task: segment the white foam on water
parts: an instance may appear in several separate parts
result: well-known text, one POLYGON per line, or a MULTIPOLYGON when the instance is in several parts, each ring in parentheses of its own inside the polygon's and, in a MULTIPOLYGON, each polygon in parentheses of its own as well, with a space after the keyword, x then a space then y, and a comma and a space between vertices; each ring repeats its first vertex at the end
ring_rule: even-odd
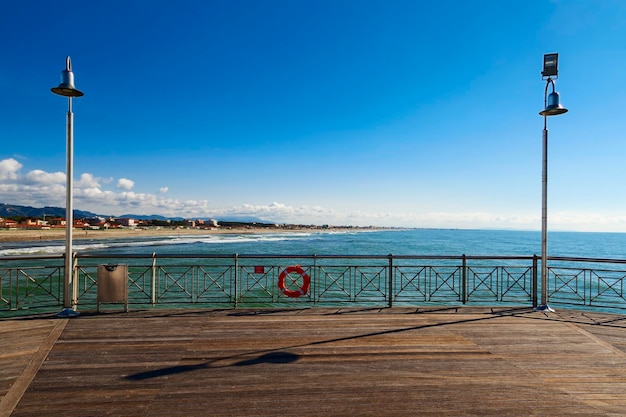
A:
MULTIPOLYGON (((162 236, 157 238, 149 237, 141 237, 130 239, 103 239, 86 241, 77 238, 73 242, 73 252, 80 252, 130 247, 162 246, 167 245, 212 244, 227 244, 260 242, 274 242, 290 240, 299 240, 311 237, 316 233, 298 232, 280 233, 242 234, 218 234, 196 235, 180 235, 162 236)), ((18 244, 13 243, 11 247, 0 249, 0 256, 39 255, 50 255, 61 254, 65 252, 65 241, 54 241, 59 243, 49 243, 45 245, 35 245, 26 242, 18 244)))

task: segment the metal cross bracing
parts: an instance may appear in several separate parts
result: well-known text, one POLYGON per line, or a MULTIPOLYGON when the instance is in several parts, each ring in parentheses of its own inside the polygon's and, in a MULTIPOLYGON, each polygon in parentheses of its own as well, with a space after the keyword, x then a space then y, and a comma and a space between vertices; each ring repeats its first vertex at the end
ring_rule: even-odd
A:
POLYGON ((7 310, 28 309, 43 305, 57 306, 62 300, 62 288, 63 268, 59 266, 34 266, 25 268, 17 267, 11 267, 4 269, 0 269, 0 310, 7 310))
MULTIPOLYGON (((473 305, 521 305, 536 306, 539 293, 542 289, 537 280, 539 264, 537 256, 521 256, 503 257, 476 256, 310 255, 127 255, 105 256, 77 254, 73 263, 72 281, 77 308, 84 310, 94 308, 99 281, 98 265, 114 263, 128 265, 128 302, 131 307, 142 308, 165 305, 183 308, 187 306, 226 307, 276 307, 337 306, 349 303, 366 306, 473 305), (294 298, 281 291, 276 284, 280 275, 289 265, 298 265, 311 281, 305 292, 294 298)), ((626 309, 626 260, 551 257, 546 291, 552 304, 585 308, 626 309)), ((0 258, 0 311, 35 312, 57 307, 63 300, 63 256, 13 256, 0 258)), ((300 276, 290 276, 284 279, 288 289, 297 290, 303 285, 300 276)))

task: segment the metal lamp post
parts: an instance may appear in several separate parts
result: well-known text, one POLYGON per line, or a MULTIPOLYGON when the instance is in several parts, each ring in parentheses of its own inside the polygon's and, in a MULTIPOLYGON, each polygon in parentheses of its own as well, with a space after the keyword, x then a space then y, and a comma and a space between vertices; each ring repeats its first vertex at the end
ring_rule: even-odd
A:
POLYGON ((67 55, 66 62, 66 68, 62 71, 61 78, 61 82, 58 87, 51 88, 51 92, 68 98, 67 126, 66 135, 66 222, 64 279, 63 298, 63 310, 56 316, 63 317, 70 317, 80 314, 76 311, 77 295, 77 287, 73 279, 73 255, 72 240, 73 218, 73 124, 72 101, 72 97, 80 97, 85 94, 74 87, 74 76, 71 67, 71 59, 67 55), (72 287, 72 296, 70 296, 70 287, 72 287))
POLYGON ((566 113, 569 110, 565 108, 559 103, 559 95, 555 90, 555 84, 554 79, 558 78, 558 53, 544 54, 542 78, 546 80, 546 84, 544 92, 544 109, 538 113, 544 118, 543 139, 542 178, 542 223, 541 227, 542 231, 541 264, 541 305, 535 308, 540 311, 555 311, 548 306, 547 297, 547 195, 547 168, 548 138, 547 117, 566 113), (552 85, 552 92, 548 95, 548 87, 552 85))

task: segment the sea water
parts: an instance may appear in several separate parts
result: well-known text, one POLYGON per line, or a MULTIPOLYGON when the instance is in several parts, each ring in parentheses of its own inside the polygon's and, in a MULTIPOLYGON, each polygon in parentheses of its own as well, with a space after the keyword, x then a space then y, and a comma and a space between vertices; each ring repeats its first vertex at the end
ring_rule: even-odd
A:
MULTIPOLYGON (((75 239, 73 246, 75 252, 97 255, 129 254, 133 255, 168 254, 263 255, 267 254, 286 255, 383 255, 502 256, 529 256, 541 254, 541 233, 536 231, 471 230, 453 229, 353 230, 330 231, 257 233, 245 234, 197 234, 115 239, 75 239)), ((616 233, 549 232, 548 237, 548 256, 614 259, 626 259, 626 234, 616 233)), ((65 249, 64 240, 38 242, 0 242, 0 256, 31 255, 49 255, 62 254, 65 249)))
MULTIPOLYGON (((242 276, 249 280, 240 289, 241 300, 256 306, 264 306, 275 284, 269 281, 276 278, 270 273, 278 264, 268 260, 274 255, 291 255, 290 259, 313 256, 359 256, 365 258, 346 261, 333 259, 323 261, 322 277, 333 277, 324 282, 333 284, 338 277, 346 277, 347 264, 359 269, 362 288, 358 293, 359 302, 369 302, 363 290, 369 287, 369 280, 378 279, 382 263, 377 263, 366 257, 393 255, 407 258, 394 261, 398 276, 417 285, 415 273, 422 266, 415 258, 433 256, 456 258, 440 260, 432 264, 439 286, 432 292, 422 293, 428 286, 421 287, 414 295, 410 286, 403 287, 402 297, 417 297, 415 302, 424 302, 424 297, 433 302, 458 304, 459 290, 450 278, 457 272, 460 255, 490 258, 501 257, 528 257, 541 254, 541 233, 537 231, 469 230, 436 229, 384 230, 331 230, 322 231, 213 234, 198 234, 101 239, 76 239, 73 247, 78 256, 85 255, 80 261, 82 275, 92 277, 83 281, 89 285, 96 276, 96 265, 103 262, 122 262, 134 268, 134 287, 143 286, 140 301, 149 291, 145 278, 149 275, 150 265, 145 260, 153 254, 162 258, 172 257, 178 259, 164 266, 169 280, 177 283, 167 289, 169 305, 188 305, 187 270, 197 264, 197 257, 217 255, 234 256, 254 255, 268 259, 259 262, 255 256, 238 264, 245 269, 242 276), (182 302, 171 298, 183 294, 182 302), (432 298, 447 293, 444 300, 432 298), (259 275, 254 271, 257 266, 263 267, 259 275), (331 269, 336 265, 341 267, 338 272, 331 269), (402 271, 412 271, 405 276, 402 271)), ((550 295, 550 303, 556 305, 575 305, 584 309, 593 300, 593 308, 624 308, 624 295, 621 288, 626 272, 620 262, 602 262, 598 260, 626 260, 626 234, 606 233, 551 232, 548 236, 548 256, 565 258, 550 261, 550 282, 559 292, 550 295), (584 262, 568 258, 587 258, 584 262)), ((512 286, 503 288, 509 297, 517 289, 522 289, 522 303, 529 303, 530 280, 529 261, 483 259, 469 262, 471 303, 481 302, 476 290, 488 287, 489 303, 493 303, 491 290, 501 290, 500 284, 512 286), (486 282, 500 273, 506 274, 493 283, 486 282), (518 281, 524 275, 525 281, 518 281)), ((25 269, 31 278, 43 273, 46 280, 57 267, 65 248, 63 239, 59 241, 0 243, 0 260, 3 268, 20 267, 25 269), (35 267, 26 265, 24 258, 30 258, 35 267)), ((228 261, 204 260, 202 278, 221 280, 214 287, 211 280, 204 283, 212 287, 227 288, 230 284, 222 280, 221 272, 230 267, 228 261), (215 266, 219 272, 214 272, 205 266, 215 266)), ((352 283, 338 282, 342 290, 337 297, 340 303, 356 297, 352 283)), ((335 296, 326 290, 317 302, 327 302, 335 296)), ((82 301, 88 304, 89 298, 83 294, 82 301)), ((203 293, 203 300, 214 300, 203 293)), ((395 302, 408 302, 398 297, 395 302)), ((380 299, 381 289, 375 292, 380 299)), ((282 298, 281 302, 293 301, 282 298)))

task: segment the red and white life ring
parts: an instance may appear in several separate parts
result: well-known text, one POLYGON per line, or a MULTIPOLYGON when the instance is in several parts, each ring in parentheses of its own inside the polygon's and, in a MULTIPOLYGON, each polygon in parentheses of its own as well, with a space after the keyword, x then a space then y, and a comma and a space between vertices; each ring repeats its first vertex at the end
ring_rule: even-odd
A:
POLYGON ((278 287, 284 295, 288 297, 297 298, 303 295, 307 294, 310 284, 310 277, 306 273, 298 264, 294 266, 290 266, 284 269, 280 274, 278 280, 278 287), (291 290, 285 287, 285 279, 290 273, 295 273, 299 274, 302 279, 302 284, 298 290, 291 290))

